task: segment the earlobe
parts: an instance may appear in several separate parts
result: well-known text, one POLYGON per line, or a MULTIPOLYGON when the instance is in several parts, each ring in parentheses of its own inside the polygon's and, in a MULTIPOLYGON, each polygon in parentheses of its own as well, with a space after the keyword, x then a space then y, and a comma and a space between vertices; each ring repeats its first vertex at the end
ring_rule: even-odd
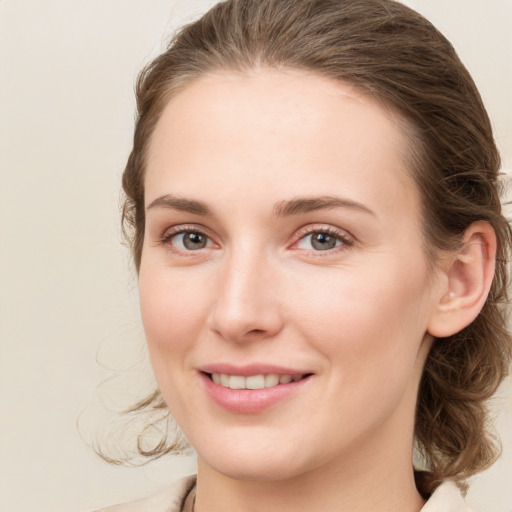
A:
POLYGON ((429 321, 428 332, 435 337, 445 337, 453 335, 467 326, 477 317, 486 301, 494 275, 496 251, 496 236, 491 225, 486 222, 479 221, 472 224, 466 231, 461 246, 449 256, 449 260, 442 271, 443 275, 440 281, 439 298, 429 321))

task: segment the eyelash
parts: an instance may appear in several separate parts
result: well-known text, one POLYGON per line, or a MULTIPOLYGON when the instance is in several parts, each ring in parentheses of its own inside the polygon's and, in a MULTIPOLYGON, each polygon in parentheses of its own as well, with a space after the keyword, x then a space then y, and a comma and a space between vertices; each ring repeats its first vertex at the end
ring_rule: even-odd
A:
POLYGON ((196 225, 182 225, 166 230, 163 235, 158 242, 163 246, 169 250, 180 255, 193 256, 200 252, 200 249, 195 251, 193 250, 184 250, 176 248, 171 242, 172 239, 178 235, 188 233, 194 233, 199 234, 205 237, 211 241, 211 238, 204 229, 202 229, 196 225))
MULTIPOLYGON (((345 250, 354 245, 354 240, 347 233, 332 227, 318 225, 313 227, 312 225, 299 229, 294 237, 294 240, 291 246, 292 250, 295 245, 308 236, 316 234, 324 234, 333 238, 342 243, 334 248, 323 250, 318 250, 312 249, 306 250, 308 254, 317 257, 332 255, 334 253, 345 250)), ((212 240, 205 230, 196 225, 181 225, 170 229, 165 232, 158 242, 169 250, 180 255, 194 256, 200 254, 201 249, 195 250, 184 250, 176 248, 170 241, 178 235, 188 233, 196 233, 206 237, 210 240, 212 240)))
POLYGON ((297 234, 295 235, 292 247, 296 245, 302 240, 308 236, 316 234, 323 234, 334 238, 342 244, 330 249, 324 250, 316 250, 312 248, 307 251, 307 255, 318 257, 329 256, 340 251, 344 251, 354 245, 354 240, 348 233, 332 227, 319 225, 310 226, 310 225, 298 230, 297 234))

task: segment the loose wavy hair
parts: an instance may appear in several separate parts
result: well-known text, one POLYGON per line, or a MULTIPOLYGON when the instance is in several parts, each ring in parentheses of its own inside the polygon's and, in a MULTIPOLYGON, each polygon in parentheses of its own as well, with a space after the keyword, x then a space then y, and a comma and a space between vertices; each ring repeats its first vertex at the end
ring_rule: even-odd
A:
MULTIPOLYGON (((135 267, 139 269, 145 225, 144 194, 145 162, 149 141, 161 114, 170 98, 194 79, 219 70, 245 71, 260 68, 302 70, 350 84, 376 97, 399 112, 408 138, 409 168, 421 194, 425 250, 431 262, 435 260, 437 250, 455 250, 467 226, 476 221, 486 221, 494 228, 498 240, 497 267, 490 294, 480 314, 471 325, 455 335, 435 341, 426 362, 418 396, 415 427, 416 445, 423 457, 425 473, 418 473, 418 489, 427 496, 442 479, 451 478, 460 482, 491 464, 497 456, 499 445, 489 430, 486 404, 508 372, 512 355, 511 340, 506 327, 508 265, 511 243, 510 227, 501 212, 499 177, 500 160, 489 119, 473 80, 447 39, 427 20, 411 9, 393 0, 229 0, 216 5, 200 19, 181 29, 169 44, 168 49, 141 72, 136 86, 137 116, 133 145, 123 176, 124 202, 122 214, 123 229, 132 250, 135 267)), ((130 410, 161 412, 167 407, 157 390, 130 410)), ((165 436, 154 448, 141 450, 144 456, 154 458, 177 449, 172 437, 165 436)))

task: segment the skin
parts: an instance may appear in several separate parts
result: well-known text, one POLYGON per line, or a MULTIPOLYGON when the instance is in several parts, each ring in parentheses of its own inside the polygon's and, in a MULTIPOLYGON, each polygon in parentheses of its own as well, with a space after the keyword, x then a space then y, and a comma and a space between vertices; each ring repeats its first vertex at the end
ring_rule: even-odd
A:
POLYGON ((423 250, 419 193, 408 173, 404 149, 407 143, 397 116, 372 98, 347 85, 303 72, 262 70, 241 74, 221 72, 195 80, 168 102, 151 139, 145 180, 146 228, 140 272, 141 310, 151 359, 159 387, 177 422, 199 455, 196 512, 216 511, 419 510, 424 503, 414 487, 412 464, 414 412, 420 376, 433 337, 428 333, 450 279, 432 273, 423 250), (220 361, 236 365, 266 363, 296 368, 313 374, 296 393, 259 412, 249 414, 223 409, 205 391, 199 368, 220 361), (341 197, 345 203, 298 213, 275 212, 286 200, 341 197), (208 241, 203 248, 192 250, 183 245, 183 231, 204 233, 208 241), (337 241, 334 248, 320 251, 311 245, 311 233, 328 233, 337 241))

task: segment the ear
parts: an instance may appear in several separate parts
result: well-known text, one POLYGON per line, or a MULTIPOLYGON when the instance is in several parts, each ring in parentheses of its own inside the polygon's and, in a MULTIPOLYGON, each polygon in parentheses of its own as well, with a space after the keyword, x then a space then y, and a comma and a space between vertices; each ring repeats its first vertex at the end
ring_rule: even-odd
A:
POLYGON ((437 300, 429 320, 428 331, 433 337, 445 337, 450 336, 460 331, 471 323, 477 317, 485 303, 494 277, 497 240, 494 230, 487 222, 480 221, 472 224, 465 232, 461 247, 449 255, 447 260, 443 259, 438 269, 439 275, 437 300))

